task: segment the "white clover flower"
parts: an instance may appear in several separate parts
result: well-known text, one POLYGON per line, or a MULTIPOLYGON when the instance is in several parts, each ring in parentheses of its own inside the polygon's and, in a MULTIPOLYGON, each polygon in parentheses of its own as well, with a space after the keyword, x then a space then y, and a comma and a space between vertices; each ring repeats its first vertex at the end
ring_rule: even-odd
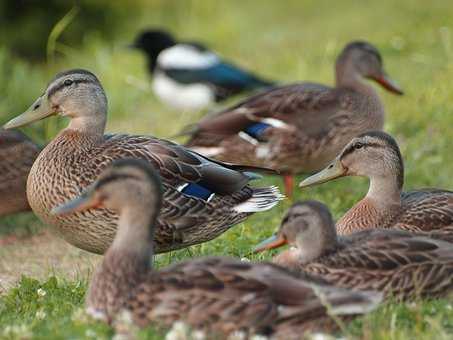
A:
POLYGON ((229 334, 229 335, 227 339, 230 340, 246 340, 247 338, 247 334, 245 332, 241 331, 236 331, 229 334))
POLYGON ((42 309, 40 309, 36 312, 35 316, 37 319, 42 320, 46 317, 46 314, 44 310, 42 309))
POLYGON ((43 289, 41 288, 40 287, 37 291, 38 296, 41 297, 42 297, 46 296, 47 292, 43 289))
POLYGON ((97 335, 95 331, 89 328, 85 331, 85 336, 89 338, 97 338, 97 335))
POLYGON ((175 321, 177 322, 173 323, 172 327, 165 337, 166 340, 186 340, 190 339, 190 333, 188 325, 181 321, 175 321))

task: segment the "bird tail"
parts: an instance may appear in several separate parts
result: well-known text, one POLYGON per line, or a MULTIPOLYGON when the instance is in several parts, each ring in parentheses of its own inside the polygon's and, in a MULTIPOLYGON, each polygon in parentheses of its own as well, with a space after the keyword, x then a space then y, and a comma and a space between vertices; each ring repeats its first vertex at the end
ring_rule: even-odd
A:
POLYGON ((268 210, 274 207, 277 203, 286 197, 280 193, 278 187, 274 186, 262 188, 253 188, 253 193, 251 197, 245 201, 237 205, 233 208, 236 212, 240 213, 244 213, 259 212, 268 210))

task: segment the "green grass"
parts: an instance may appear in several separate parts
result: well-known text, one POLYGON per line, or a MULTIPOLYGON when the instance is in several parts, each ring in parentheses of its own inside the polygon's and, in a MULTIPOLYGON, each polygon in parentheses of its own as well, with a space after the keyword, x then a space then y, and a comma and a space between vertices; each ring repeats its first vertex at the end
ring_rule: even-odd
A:
MULTIPOLYGON (((122 23, 112 22, 118 32, 115 41, 103 41, 95 30, 85 33, 82 47, 58 46, 59 53, 52 63, 32 64, 14 57, 5 45, 0 46, 0 112, 1 123, 26 109, 44 89, 47 83, 57 71, 74 67, 87 68, 96 73, 103 83, 109 98, 109 116, 108 131, 170 136, 201 115, 172 111, 158 102, 151 93, 143 56, 122 47, 132 40, 135 32, 142 27, 162 25, 171 29, 181 38, 202 40, 222 54, 267 77, 286 82, 305 80, 333 83, 333 60, 346 42, 357 39, 366 39, 378 46, 383 55, 386 69, 405 89, 405 97, 397 97, 379 90, 387 109, 386 129, 396 137, 405 158, 406 170, 406 188, 433 187, 452 189, 453 157, 450 144, 453 139, 453 86, 450 82, 453 78, 453 4, 449 0, 432 2, 406 0, 358 1, 348 0, 335 3, 327 0, 291 1, 156 1, 134 1, 135 5, 142 6, 141 14, 122 23)), ((104 325, 85 320, 81 314, 86 278, 71 282, 62 277, 41 282, 26 277, 0 298, 0 338, 34 337, 39 339, 52 336, 59 338, 109 338, 113 331, 104 325), (37 292, 40 287, 47 294, 40 297, 37 292)), ((448 339, 453 335, 453 311, 448 300, 400 304, 390 304, 347 326, 346 334, 371 339, 448 339)), ((169 254, 158 256, 158 265, 163 266, 190 256, 217 255, 247 256, 252 246, 273 232, 290 202, 284 202, 270 212, 255 215, 214 241, 169 254)), ((337 219, 367 191, 367 181, 362 179, 348 178, 296 193, 298 199, 317 199, 327 203, 337 219)), ((66 123, 63 119, 52 118, 24 129, 28 134, 41 142, 51 139, 66 123)), ((43 226, 30 213, 21 216, 0 219, 1 229, 34 230, 43 226)), ((266 178, 260 184, 283 184, 279 178, 266 178)), ((158 337, 152 330, 141 335, 158 337)), ((74 20, 82 20, 83 10, 74 20)), ((255 259, 269 258, 269 253, 255 259)))

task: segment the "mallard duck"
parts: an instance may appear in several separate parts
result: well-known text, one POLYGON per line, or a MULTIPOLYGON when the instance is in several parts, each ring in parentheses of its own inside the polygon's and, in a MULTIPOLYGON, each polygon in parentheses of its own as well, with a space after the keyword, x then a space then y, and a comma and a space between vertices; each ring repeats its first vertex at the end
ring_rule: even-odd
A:
POLYGON ((116 135, 104 135, 107 109, 107 98, 99 81, 91 72, 84 70, 70 70, 59 74, 52 80, 45 91, 26 112, 7 123, 4 128, 15 128, 58 113, 70 119, 69 126, 44 148, 33 165, 27 182, 27 194, 30 205, 37 216, 47 224, 54 226, 68 242, 80 248, 97 253, 103 253, 112 241, 116 230, 117 216, 109 210, 96 209, 63 217, 55 217, 49 213, 52 207, 80 194, 85 187, 91 184, 105 167, 113 160, 129 157, 141 158, 149 162, 158 169, 163 179, 165 189, 163 211, 159 219, 155 240, 156 252, 164 252, 211 240, 254 212, 268 210, 282 198, 276 187, 252 188, 247 183, 259 177, 250 171, 255 169, 213 161, 172 142, 148 136, 116 135))
POLYGON ((195 259, 173 265, 158 271, 152 270, 153 239, 157 217, 162 206, 164 191, 157 174, 146 162, 135 160, 121 160, 115 162, 101 174, 97 181, 82 195, 53 209, 52 214, 63 215, 85 210, 101 205, 119 214, 118 231, 102 262, 92 278, 86 300, 88 312, 98 318, 113 323, 117 314, 126 310, 132 314, 132 320, 142 327, 154 322, 163 325, 169 325, 180 319, 190 326, 208 332, 211 338, 221 337, 235 331, 270 334, 288 333, 299 338, 304 331, 316 327, 333 326, 324 304, 330 305, 333 315, 353 315, 362 313, 375 307, 382 297, 379 293, 368 292, 360 293, 341 289, 311 281, 269 263, 254 264, 230 258, 212 257, 195 259))
POLYGON ((243 92, 271 86, 272 82, 263 79, 230 63, 223 60, 216 54, 208 49, 202 44, 193 42, 177 42, 171 34, 165 31, 159 30, 145 30, 138 35, 131 47, 139 49, 145 53, 148 59, 148 68, 153 77, 152 89, 158 98, 166 104, 174 108, 184 110, 199 110, 243 92))
POLYGON ((352 139, 334 161, 323 170, 301 182, 300 187, 306 187, 325 182, 343 176, 365 176, 369 178, 370 184, 367 195, 344 215, 337 223, 337 232, 341 235, 348 234, 355 231, 371 228, 388 228, 393 227, 416 232, 431 232, 436 234, 440 237, 444 234, 446 238, 453 239, 453 192, 439 189, 424 189, 406 192, 402 192, 404 180, 404 169, 403 160, 397 142, 389 134, 378 131, 371 131, 358 136, 352 139))
POLYGON ((411 298, 419 296, 432 297, 442 296, 453 289, 453 244, 397 229, 381 229, 365 230, 345 236, 337 237, 336 228, 328 208, 318 201, 307 201, 294 204, 285 215, 278 233, 260 244, 254 251, 276 248, 284 244, 292 246, 290 250, 280 253, 273 261, 290 269, 315 276, 339 287, 362 290, 378 290, 389 296, 400 298, 411 298))
POLYGON ((20 132, 7 131, 0 128, 0 216, 2 216, 30 210, 26 194, 26 185, 27 179, 30 169, 41 148, 20 132))
POLYGON ((194 126, 186 128, 181 134, 189 134, 192 138, 185 144, 190 148, 211 157, 226 161, 238 161, 242 164, 267 166, 276 169, 285 176, 286 196, 291 196, 293 185, 293 174, 310 173, 322 169, 355 136, 363 132, 382 128, 384 121, 384 108, 378 95, 370 84, 366 83, 364 79, 372 79, 393 93, 402 94, 402 92, 384 72, 382 58, 375 46, 365 42, 352 42, 347 45, 336 60, 336 81, 335 88, 313 83, 299 83, 276 87, 253 96, 217 114, 207 116, 194 126))

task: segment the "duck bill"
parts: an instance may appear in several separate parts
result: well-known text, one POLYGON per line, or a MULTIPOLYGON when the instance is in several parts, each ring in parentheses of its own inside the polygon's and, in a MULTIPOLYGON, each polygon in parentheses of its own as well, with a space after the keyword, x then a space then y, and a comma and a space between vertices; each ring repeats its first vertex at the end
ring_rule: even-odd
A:
POLYGON ((100 208, 102 205, 102 201, 98 198, 95 197, 94 193, 89 191, 74 199, 55 207, 51 210, 51 214, 59 216, 61 215, 65 215, 73 213, 80 212, 90 209, 100 208))
POLYGON ((259 244, 253 249, 253 253, 259 253, 264 251, 273 249, 278 248, 286 244, 287 244, 287 240, 281 236, 279 235, 273 235, 259 244))
POLYGON ((375 76, 371 77, 371 78, 382 86, 382 87, 391 92, 398 95, 403 95, 404 93, 402 89, 396 83, 396 82, 387 75, 386 72, 383 72, 379 75, 375 76))
POLYGON ((47 98, 47 95, 44 95, 38 98, 30 107, 30 108, 20 115, 14 118, 8 122, 3 126, 6 129, 11 129, 20 127, 45 118, 55 114, 55 111, 50 104, 47 98))
POLYGON ((347 168, 343 166, 339 158, 337 158, 328 166, 326 168, 302 181, 299 185, 300 188, 303 188, 315 185, 324 183, 337 178, 345 176, 347 172, 347 168))

